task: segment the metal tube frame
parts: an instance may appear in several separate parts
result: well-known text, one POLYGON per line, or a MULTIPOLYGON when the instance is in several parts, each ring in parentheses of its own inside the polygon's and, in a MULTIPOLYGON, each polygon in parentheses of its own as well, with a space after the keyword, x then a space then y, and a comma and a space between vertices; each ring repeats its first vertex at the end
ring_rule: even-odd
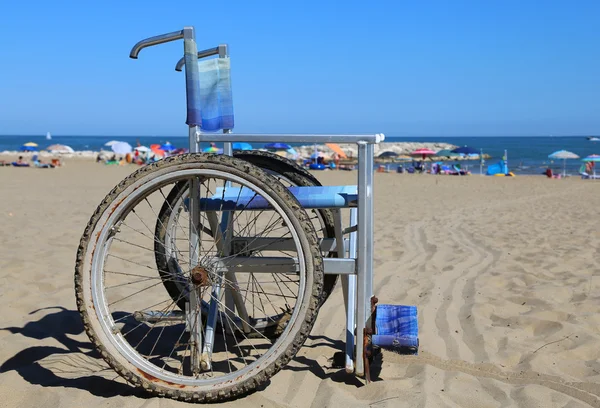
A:
MULTIPOLYGON (((345 369, 347 373, 354 373, 354 361, 356 338, 354 330, 356 326, 356 318, 357 276, 353 273, 352 275, 342 276, 342 284, 346 313, 346 331, 345 354, 345 369)), ((348 252, 348 257, 355 260, 357 259, 357 248, 356 229, 350 233, 348 252)), ((357 226, 357 209, 353 207, 350 211, 350 226, 357 226)))
MULTIPOLYGON (((186 311, 189 321, 193 322, 190 329, 193 346, 192 370, 195 374, 199 374, 202 367, 206 365, 202 358, 203 339, 202 332, 202 316, 200 303, 202 298, 201 288, 190 283, 190 301, 186 311)), ((200 212, 193 202, 199 199, 200 184, 198 179, 194 177, 190 179, 190 208, 189 212, 190 224, 189 235, 190 247, 189 262, 191 270, 197 265, 199 256, 199 246, 200 238, 196 227, 200 224, 200 212), (191 250, 193 244, 194 251, 191 250)), ((185 27, 182 31, 184 42, 184 55, 197 55, 197 47, 195 39, 195 33, 193 27, 185 27)), ((190 152, 198 152, 198 144, 196 139, 196 135, 200 128, 197 125, 189 126, 189 146, 190 152)), ((188 90, 187 85, 199 77, 199 70, 197 64, 189 64, 192 66, 186 68, 186 94, 188 90)), ((187 94, 189 107, 191 95, 187 94)))
MULTIPOLYGON (((374 144, 382 142, 386 137, 382 134, 251 134, 233 134, 230 129, 224 129, 222 134, 212 134, 205 140, 199 125, 189 125, 189 151, 198 154, 200 141, 207 141, 224 143, 224 154, 232 155, 232 142, 242 142, 266 143, 275 142, 302 143, 354 143, 358 145, 358 207, 351 209, 350 227, 343 231, 338 213, 336 217, 336 232, 338 257, 346 257, 345 249, 338 235, 341 231, 350 233, 348 257, 355 259, 356 270, 354 274, 343 275, 342 279, 347 317, 346 344, 346 370, 362 378, 365 374, 363 355, 363 332, 370 323, 373 285, 373 204, 374 144)), ((183 30, 153 37, 138 42, 133 48, 130 54, 130 58, 137 58, 139 53, 143 48, 184 38, 184 56, 192 55, 202 58, 217 55, 222 58, 228 57, 228 46, 223 45, 198 52, 193 27, 185 27, 183 30)), ((185 67, 186 85, 186 92, 196 92, 195 88, 188 86, 199 77, 198 64, 186 64, 185 56, 175 65, 178 71, 185 67)), ((198 180, 191 180, 190 197, 190 218, 192 223, 199 218, 199 207, 192 204, 198 196, 198 180)), ((194 225, 190 225, 190 267, 197 265, 191 246, 200 239, 194 225)), ((198 328, 201 323, 200 312, 196 317, 189 309, 186 313, 188 325, 198 328)), ((191 333, 196 339, 201 341, 202 332, 191 333)), ((213 352, 199 347, 198 353, 213 352)), ((195 364, 199 364, 200 356, 196 355, 195 364)), ((190 99, 188 94, 188 109, 190 99)))
POLYGON ((235 142, 268 143, 280 141, 284 141, 288 143, 303 143, 312 144, 316 143, 320 144, 327 143, 347 143, 356 144, 360 143, 375 144, 384 141, 385 137, 383 134, 252 134, 232 133, 211 133, 210 141, 218 143, 235 142))
MULTIPOLYGON (((200 59, 215 55, 219 55, 222 59, 224 55, 228 55, 228 48, 227 44, 222 44, 218 46, 213 48, 200 51, 198 51, 197 55, 198 59, 200 59)), ((176 71, 181 72, 185 64, 185 59, 183 56, 177 63, 175 69, 176 71)))

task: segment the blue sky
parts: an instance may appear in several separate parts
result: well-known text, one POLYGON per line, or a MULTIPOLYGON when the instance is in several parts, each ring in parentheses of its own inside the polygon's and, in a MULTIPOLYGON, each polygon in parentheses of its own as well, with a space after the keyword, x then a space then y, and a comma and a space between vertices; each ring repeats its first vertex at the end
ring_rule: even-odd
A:
POLYGON ((0 134, 40 134, 109 135, 182 135, 186 134, 184 79, 173 67, 182 54, 182 41, 145 49, 137 61, 127 58, 132 45, 143 38, 195 25, 200 49, 227 42, 231 47, 232 73, 237 132, 382 132, 392 136, 586 135, 600 133, 600 33, 598 1, 532 1, 526 0, 450 1, 188 1, 133 1, 74 2, 60 1, 3 2, 0 8, 0 134))

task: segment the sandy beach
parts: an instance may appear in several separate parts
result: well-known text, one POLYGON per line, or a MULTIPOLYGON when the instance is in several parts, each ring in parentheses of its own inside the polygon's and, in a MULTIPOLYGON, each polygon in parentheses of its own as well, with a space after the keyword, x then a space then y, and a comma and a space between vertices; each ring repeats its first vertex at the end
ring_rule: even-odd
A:
MULTIPOLYGON (((265 389, 222 406, 274 407, 600 407, 600 235, 598 213, 600 202, 600 183, 578 179, 552 180, 539 176, 509 178, 470 176, 464 177, 376 173, 375 178, 375 293, 382 302, 419 306, 420 351, 418 356, 399 356, 384 352, 378 380, 366 386, 339 370, 330 368, 329 358, 342 346, 345 316, 340 285, 321 309, 311 337, 290 365, 274 376, 265 389)), ((150 397, 124 383, 93 351, 76 310, 73 282, 76 249, 87 220, 110 189, 136 167, 103 165, 84 160, 68 160, 66 167, 47 169, 0 167, 1 203, 0 272, 0 407, 127 407, 176 407, 186 403, 150 397)), ((324 184, 355 184, 356 172, 325 171, 317 175, 324 184)))

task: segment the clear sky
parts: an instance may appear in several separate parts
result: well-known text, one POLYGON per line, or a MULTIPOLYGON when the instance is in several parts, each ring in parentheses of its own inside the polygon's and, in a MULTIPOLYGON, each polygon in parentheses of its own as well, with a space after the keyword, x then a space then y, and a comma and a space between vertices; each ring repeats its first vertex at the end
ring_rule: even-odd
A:
POLYGON ((0 134, 38 134, 113 135, 186 135, 184 78, 173 66, 182 55, 182 41, 145 49, 137 61, 127 58, 131 47, 140 39, 181 29, 186 25, 196 26, 199 49, 227 43, 231 46, 236 132, 382 132, 392 136, 586 135, 600 133, 600 0, 553 1, 549 0, 339 1, 313 0, 295 1, 54 1, 3 1, 0 8, 0 134))

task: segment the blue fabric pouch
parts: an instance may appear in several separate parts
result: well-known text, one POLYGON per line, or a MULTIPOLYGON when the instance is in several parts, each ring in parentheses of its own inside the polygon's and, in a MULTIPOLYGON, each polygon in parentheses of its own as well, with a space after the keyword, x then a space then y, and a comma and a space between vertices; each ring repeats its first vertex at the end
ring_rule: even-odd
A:
POLYGON ((376 306, 375 319, 375 332, 372 336, 372 343, 376 346, 402 354, 417 354, 419 342, 418 337, 418 327, 417 306, 391 305, 380 304, 376 306))
POLYGON ((234 125, 233 105, 230 70, 230 58, 215 58, 201 61, 198 62, 199 70, 199 89, 201 117, 201 122, 200 126, 202 131, 216 131, 224 129, 233 129, 234 125))

